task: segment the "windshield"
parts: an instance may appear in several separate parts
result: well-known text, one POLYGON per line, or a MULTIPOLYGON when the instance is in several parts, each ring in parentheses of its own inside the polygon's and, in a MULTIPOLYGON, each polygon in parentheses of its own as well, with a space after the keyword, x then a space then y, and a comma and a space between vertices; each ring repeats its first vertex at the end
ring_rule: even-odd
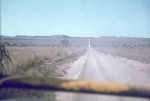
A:
MULTIPOLYGON (((31 76, 39 78, 43 78, 47 79, 52 78, 68 80, 73 80, 89 82, 103 82, 121 84, 127 84, 146 85, 150 83, 150 17, 150 0, 0 0, 1 5, 0 14, 0 25, 0 74, 9 76, 12 75, 31 76)), ((6 88, 1 89, 0 98, 8 100, 27 101, 31 100, 48 101, 89 101, 111 100, 118 101, 122 100, 129 101, 133 100, 146 101, 149 99, 136 98, 117 96, 103 95, 99 94, 99 95, 60 92, 40 90, 31 89, 11 88, 6 88)), ((90 86, 87 86, 91 89, 95 89, 90 86)))

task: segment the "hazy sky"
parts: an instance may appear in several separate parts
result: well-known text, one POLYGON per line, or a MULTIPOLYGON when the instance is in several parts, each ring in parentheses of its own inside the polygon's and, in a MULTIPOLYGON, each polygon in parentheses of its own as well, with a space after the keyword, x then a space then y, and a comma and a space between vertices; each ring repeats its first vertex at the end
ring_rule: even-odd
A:
POLYGON ((150 0, 1 0, 1 29, 2 29, 1 33, 4 35, 12 35, 10 36, 19 35, 46 35, 44 36, 50 35, 63 34, 71 36, 119 36, 142 37, 150 37, 150 0))

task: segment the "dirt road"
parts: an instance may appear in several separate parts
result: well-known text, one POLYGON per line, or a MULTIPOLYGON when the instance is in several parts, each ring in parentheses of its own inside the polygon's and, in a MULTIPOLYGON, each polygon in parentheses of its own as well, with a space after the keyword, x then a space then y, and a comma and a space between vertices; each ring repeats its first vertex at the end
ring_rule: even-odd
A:
MULTIPOLYGON (((126 64, 120 62, 110 55, 106 55, 102 53, 98 52, 97 52, 91 48, 90 49, 90 45, 89 48, 87 51, 86 55, 82 57, 74 63, 72 67, 68 70, 68 75, 66 75, 67 78, 72 79, 72 78, 82 80, 92 81, 109 82, 128 83, 145 84, 150 83, 150 77, 146 74, 142 72, 135 70, 126 64)), ((149 99, 134 98, 128 97, 121 97, 113 96, 99 95, 81 94, 71 94, 65 93, 67 94, 63 94, 63 96, 59 96, 58 99, 58 100, 65 101, 149 101, 149 99)), ((57 94, 60 95, 62 94, 57 94)))

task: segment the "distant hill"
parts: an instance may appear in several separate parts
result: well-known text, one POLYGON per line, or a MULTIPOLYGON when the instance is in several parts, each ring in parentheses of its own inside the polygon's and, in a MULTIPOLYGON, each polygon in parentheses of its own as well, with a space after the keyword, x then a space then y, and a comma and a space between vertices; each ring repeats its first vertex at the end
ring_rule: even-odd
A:
POLYGON ((150 38, 143 38, 127 37, 121 37, 109 36, 93 37, 73 37, 65 35, 60 35, 44 36, 28 36, 18 35, 16 36, 2 36, 3 41, 8 42, 12 45, 17 46, 59 46, 61 41, 65 39, 67 39, 71 44, 71 46, 80 47, 87 47, 88 43, 88 39, 90 39, 91 45, 93 47, 150 47, 150 38))
POLYGON ((23 38, 21 39, 26 38, 72 38, 70 36, 64 35, 58 35, 44 36, 33 36, 21 35, 11 36, 7 36, 1 35, 2 38, 23 38))

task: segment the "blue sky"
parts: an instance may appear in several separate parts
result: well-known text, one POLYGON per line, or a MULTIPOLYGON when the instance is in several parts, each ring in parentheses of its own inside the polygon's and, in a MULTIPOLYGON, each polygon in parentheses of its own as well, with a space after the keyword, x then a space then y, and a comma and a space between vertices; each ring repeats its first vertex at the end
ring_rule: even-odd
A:
POLYGON ((46 36, 53 35, 63 34, 71 36, 118 36, 141 37, 150 37, 150 0, 1 0, 1 33, 4 35, 14 36, 17 35, 42 35, 46 36))

